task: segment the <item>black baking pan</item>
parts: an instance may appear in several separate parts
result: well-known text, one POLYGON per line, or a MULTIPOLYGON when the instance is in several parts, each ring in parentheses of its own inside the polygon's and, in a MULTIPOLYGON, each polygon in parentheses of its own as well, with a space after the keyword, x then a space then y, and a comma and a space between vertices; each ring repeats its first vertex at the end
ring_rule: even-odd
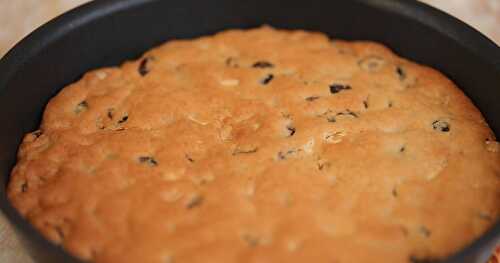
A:
MULTIPOLYGON (((177 1, 157 0, 97 0, 67 13, 43 26, 23 40, 0 60, 0 207, 16 229, 27 250, 37 262, 80 262, 47 241, 19 216, 6 199, 5 190, 11 170, 16 160, 16 151, 24 134, 36 129, 39 124, 44 107, 50 98, 66 85, 77 80, 86 71, 99 67, 117 65, 125 60, 135 58, 148 49, 170 39, 189 38, 210 34, 229 28, 247 28, 268 24, 278 28, 303 29, 321 31, 335 38, 351 40, 372 40, 382 42, 404 57, 437 68, 457 83, 481 111, 496 134, 500 134, 500 48, 478 32, 451 16, 418 2, 410 0, 289 0, 285 1, 273 0, 220 0, 216 1, 188 0, 177 1)), ((493 246, 500 241, 500 222, 496 223, 486 234, 469 246, 451 257, 445 262, 454 263, 464 262, 484 263, 493 246)))

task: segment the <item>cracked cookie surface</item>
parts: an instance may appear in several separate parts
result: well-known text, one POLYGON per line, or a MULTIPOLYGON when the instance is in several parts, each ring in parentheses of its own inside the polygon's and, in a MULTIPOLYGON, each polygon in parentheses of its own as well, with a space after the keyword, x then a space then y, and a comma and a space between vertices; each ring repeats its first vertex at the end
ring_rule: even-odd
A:
POLYGON ((466 245, 498 220, 500 207, 500 156, 498 143, 479 112, 453 83, 435 70, 402 59, 378 43, 331 40, 321 33, 279 30, 264 26, 258 29, 225 31, 214 36, 168 42, 119 67, 99 69, 85 74, 81 80, 65 88, 48 103, 39 130, 25 136, 8 188, 9 198, 20 213, 48 238, 82 259, 100 263, 123 262, 427 262, 445 257, 466 245))

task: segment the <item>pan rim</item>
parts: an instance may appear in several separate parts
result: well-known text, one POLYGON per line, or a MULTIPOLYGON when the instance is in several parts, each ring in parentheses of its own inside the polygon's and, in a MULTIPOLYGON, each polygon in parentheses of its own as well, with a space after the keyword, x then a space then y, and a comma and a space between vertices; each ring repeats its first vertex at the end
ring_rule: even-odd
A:
MULTIPOLYGON (((44 50, 48 45, 69 33, 75 28, 84 26, 89 23, 102 17, 133 8, 139 6, 150 4, 162 0, 101 0, 86 3, 55 18, 41 26, 21 40, 0 59, 0 97, 6 88, 9 81, 19 69, 33 57, 44 50)), ((460 20, 446 13, 424 3, 413 0, 400 0, 396 1, 378 0, 351 0, 367 5, 372 8, 380 9, 388 12, 397 14, 431 28, 437 32, 444 35, 479 57, 500 73, 500 47, 483 34, 460 20)), ((6 185, 2 185, 0 192, 0 209, 6 216, 11 224, 19 231, 25 232, 31 236, 35 235, 36 242, 42 242, 42 245, 54 251, 63 251, 60 247, 43 238, 26 220, 22 218, 10 204, 5 193, 6 185)), ((476 240, 449 258, 444 262, 461 262, 486 246, 500 236, 500 222, 497 222, 491 229, 476 240)), ((64 254, 74 259, 68 252, 64 254)))

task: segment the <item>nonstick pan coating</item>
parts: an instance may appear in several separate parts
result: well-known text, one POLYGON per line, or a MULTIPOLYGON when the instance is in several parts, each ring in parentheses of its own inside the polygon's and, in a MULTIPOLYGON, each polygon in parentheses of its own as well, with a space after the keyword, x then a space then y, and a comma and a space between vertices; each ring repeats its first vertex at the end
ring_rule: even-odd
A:
MULTIPOLYGON (((15 163, 17 149, 24 134, 34 130, 39 124, 44 107, 50 98, 66 85, 77 80, 86 71, 99 67, 117 65, 125 60, 135 58, 148 49, 170 39, 179 38, 192 38, 230 28, 248 28, 266 24, 280 28, 303 29, 321 31, 333 37, 350 40, 372 40, 384 43, 402 56, 438 69, 458 84, 482 112, 495 133, 500 135, 500 48, 478 32, 459 21, 437 10, 412 0, 290 0, 286 1, 270 0, 225 0, 211 1, 189 0, 176 1, 154 0, 98 0, 69 12, 41 27, 14 47, 0 62, 0 182, 0 207, 16 228, 23 242, 37 262, 80 262, 46 240, 15 212, 6 198, 5 191, 10 171, 15 163)), ((491 230, 478 240, 446 261, 452 263, 467 262, 485 262, 485 256, 500 239, 500 226, 498 222, 491 230)))

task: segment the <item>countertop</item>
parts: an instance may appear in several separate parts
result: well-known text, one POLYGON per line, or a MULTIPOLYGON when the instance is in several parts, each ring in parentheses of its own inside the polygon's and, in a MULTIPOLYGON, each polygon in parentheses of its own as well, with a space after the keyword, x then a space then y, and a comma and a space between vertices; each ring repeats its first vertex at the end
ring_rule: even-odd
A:
MULTIPOLYGON (((12 46, 35 28, 52 18, 74 7, 89 1, 90 0, 0 0, 0 57, 8 51, 12 46)), ((500 0, 421 0, 437 7, 461 19, 482 32, 500 45, 500 0)), ((21 263, 32 263, 33 261, 25 252, 17 239, 15 234, 4 216, 0 212, 0 262, 21 263)))

